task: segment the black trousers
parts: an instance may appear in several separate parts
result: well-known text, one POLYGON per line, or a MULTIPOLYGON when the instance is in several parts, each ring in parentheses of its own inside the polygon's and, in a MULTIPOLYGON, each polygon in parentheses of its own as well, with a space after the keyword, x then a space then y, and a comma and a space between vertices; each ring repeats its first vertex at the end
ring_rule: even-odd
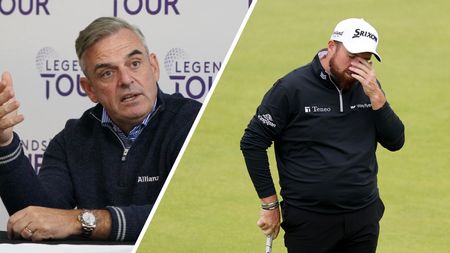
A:
POLYGON ((285 245, 290 253, 374 253, 376 250, 379 232, 379 222, 384 212, 384 206, 382 201, 379 199, 363 209, 352 212, 341 214, 323 214, 307 211, 290 206, 282 202, 282 213, 283 221, 281 225, 285 232, 285 245))

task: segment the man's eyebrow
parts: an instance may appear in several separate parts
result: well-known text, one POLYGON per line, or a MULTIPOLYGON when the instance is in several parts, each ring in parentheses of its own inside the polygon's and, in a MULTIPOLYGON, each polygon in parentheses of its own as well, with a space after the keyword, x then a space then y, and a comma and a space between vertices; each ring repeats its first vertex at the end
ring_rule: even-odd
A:
MULTIPOLYGON (((95 71, 99 70, 97 69, 105 68, 109 68, 113 67, 113 65, 109 63, 99 63, 101 64, 96 64, 94 70, 95 71)), ((141 55, 145 54, 141 51, 137 49, 134 50, 128 54, 127 55, 128 59, 129 58, 135 55, 141 55)))
POLYGON ((141 55, 143 55, 143 52, 137 49, 134 50, 127 55, 128 57, 132 57, 132 56, 140 54, 141 55))
POLYGON ((112 64, 108 63, 99 63, 101 64, 96 64, 94 70, 94 72, 98 70, 98 69, 105 68, 109 68, 113 66, 112 64))

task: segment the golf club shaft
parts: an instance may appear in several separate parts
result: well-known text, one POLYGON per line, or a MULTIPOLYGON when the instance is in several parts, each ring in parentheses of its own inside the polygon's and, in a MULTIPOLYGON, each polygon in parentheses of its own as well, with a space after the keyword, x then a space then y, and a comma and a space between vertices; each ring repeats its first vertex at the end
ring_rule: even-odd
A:
POLYGON ((271 253, 272 251, 272 236, 270 235, 268 236, 267 236, 265 245, 266 245, 265 253, 271 253))

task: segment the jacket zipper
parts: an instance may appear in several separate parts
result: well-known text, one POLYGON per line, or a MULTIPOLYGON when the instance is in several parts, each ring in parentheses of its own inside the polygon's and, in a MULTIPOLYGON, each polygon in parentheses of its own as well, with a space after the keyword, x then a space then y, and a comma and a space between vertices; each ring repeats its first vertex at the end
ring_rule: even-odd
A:
POLYGON ((342 94, 342 90, 338 89, 339 97, 340 107, 340 111, 342 114, 343 110, 343 101, 342 94))
MULTIPOLYGON (((107 128, 114 134, 121 144, 123 148, 123 151, 121 159, 122 162, 126 161, 126 157, 130 148, 127 148, 121 139, 114 131, 114 130, 108 127, 107 128)), ((92 112, 91 114, 92 116, 100 122, 102 121, 96 117, 92 112)))
POLYGON ((341 112, 342 114, 343 110, 343 105, 342 90, 338 88, 338 87, 331 78, 329 78, 330 80, 333 84, 337 90, 339 95, 340 113, 341 112))
POLYGON ((121 160, 122 162, 126 161, 126 157, 128 153, 129 149, 130 148, 124 148, 124 149, 121 160))
MULTIPOLYGON (((109 130, 114 134, 121 144, 123 148, 123 152, 122 154, 121 161, 124 162, 126 161, 127 155, 131 147, 126 147, 122 140, 117 134, 114 130, 108 127, 109 130)), ((152 114, 149 119, 149 121, 154 117, 159 110, 160 106, 158 106, 152 114)), ((90 114, 96 119, 101 122, 101 120, 96 117, 93 113, 90 114)))
POLYGON ((114 134, 121 144, 123 148, 123 151, 121 161, 124 162, 126 161, 126 159, 128 152, 130 148, 131 147, 126 147, 123 141, 122 140, 117 134, 114 130, 108 127, 109 130, 114 134))

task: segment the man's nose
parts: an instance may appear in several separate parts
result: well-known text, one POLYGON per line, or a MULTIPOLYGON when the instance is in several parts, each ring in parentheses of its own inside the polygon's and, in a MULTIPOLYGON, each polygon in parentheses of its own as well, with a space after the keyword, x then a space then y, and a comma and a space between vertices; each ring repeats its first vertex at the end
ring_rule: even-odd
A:
POLYGON ((119 70, 120 76, 120 81, 121 85, 129 85, 134 82, 132 81, 134 80, 133 77, 128 69, 124 68, 120 68, 119 70))

